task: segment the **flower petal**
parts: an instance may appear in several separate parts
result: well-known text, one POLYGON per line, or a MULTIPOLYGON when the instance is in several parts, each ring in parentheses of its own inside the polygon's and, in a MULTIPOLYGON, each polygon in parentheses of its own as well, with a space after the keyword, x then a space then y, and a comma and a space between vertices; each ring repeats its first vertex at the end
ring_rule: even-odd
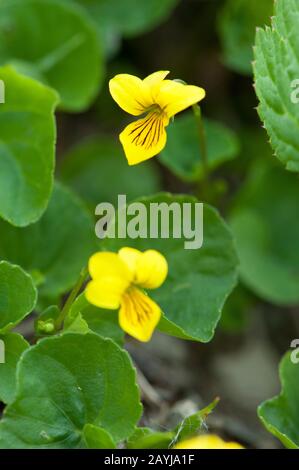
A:
POLYGON ((89 272, 91 277, 96 280, 105 279, 122 279, 129 284, 132 279, 132 275, 124 262, 120 258, 117 253, 109 252, 98 252, 90 257, 88 265, 89 272))
POLYGON ((117 309, 120 305, 121 297, 130 284, 133 277, 132 274, 125 264, 116 253, 104 252, 97 252, 89 260, 89 272, 92 278, 92 279, 88 284, 85 291, 86 299, 92 304, 100 308, 117 309))
POLYGON ((167 138, 165 128, 169 121, 165 115, 155 112, 150 112, 145 118, 137 120, 126 127, 120 135, 120 140, 124 148, 125 154, 130 166, 146 160, 158 154, 165 147, 167 138))
POLYGON ((185 85, 181 83, 175 81, 169 80, 163 80, 157 87, 158 90, 155 99, 156 102, 167 115, 169 118, 200 101, 205 97, 205 90, 199 87, 191 85, 185 85))
POLYGON ((139 285, 141 287, 147 289, 154 289, 160 287, 166 279, 168 272, 168 265, 164 256, 159 252, 155 250, 149 250, 142 252, 133 248, 125 247, 119 250, 119 255, 126 264, 133 276, 132 282, 139 285))
POLYGON ((137 288, 131 288, 122 296, 121 308, 119 312, 119 322, 121 327, 124 331, 140 341, 145 342, 150 340, 154 330, 160 319, 161 315, 161 311, 159 306, 147 296, 137 288))
POLYGON ((168 71, 159 71, 155 72, 146 77, 143 81, 143 83, 151 89, 164 80, 166 76, 171 72, 168 71))
POLYGON ((111 95, 118 105, 125 111, 135 116, 143 114, 153 103, 149 89, 149 88, 140 78, 127 74, 120 74, 117 75, 109 81, 109 88, 111 95))
POLYGON ((167 276, 168 272, 168 266, 167 262, 165 258, 162 254, 155 250, 147 250, 138 257, 136 261, 136 272, 134 282, 140 286, 146 289, 154 289, 160 287, 164 282, 167 276))
POLYGON ((179 443, 174 446, 175 449, 243 449, 244 447, 239 444, 235 442, 226 442, 216 435, 210 434, 205 434, 207 435, 202 435, 185 440, 179 443))
POLYGON ((119 250, 118 254, 122 260, 127 266, 130 271, 131 271, 133 277, 133 281, 135 278, 137 261, 143 254, 142 252, 136 249, 128 247, 124 247, 119 250))
POLYGON ((123 295, 128 286, 123 280, 119 279, 107 279, 94 280, 90 281, 87 285, 85 291, 85 295, 89 303, 96 306, 100 308, 111 309, 115 310, 119 308, 121 301, 123 295))

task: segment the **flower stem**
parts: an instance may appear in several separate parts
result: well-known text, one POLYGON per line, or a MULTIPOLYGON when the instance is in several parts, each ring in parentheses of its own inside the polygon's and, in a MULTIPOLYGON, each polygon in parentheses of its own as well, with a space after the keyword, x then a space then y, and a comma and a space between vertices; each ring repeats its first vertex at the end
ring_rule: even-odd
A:
POLYGON ((59 330, 62 326, 64 321, 67 316, 72 305, 76 299, 84 282, 86 279, 88 272, 88 270, 86 266, 85 268, 83 268, 75 285, 67 299, 60 313, 55 322, 56 331, 57 330, 59 330))
POLYGON ((203 123, 202 115, 200 106, 196 103, 193 107, 194 116, 197 124, 199 141, 200 152, 203 171, 203 182, 202 186, 206 195, 207 191, 209 180, 209 172, 208 159, 207 148, 206 135, 203 123))

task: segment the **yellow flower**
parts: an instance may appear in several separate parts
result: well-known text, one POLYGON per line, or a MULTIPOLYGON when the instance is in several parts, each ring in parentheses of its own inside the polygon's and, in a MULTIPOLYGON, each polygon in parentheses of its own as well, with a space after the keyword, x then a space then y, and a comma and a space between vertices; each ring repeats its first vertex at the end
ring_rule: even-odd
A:
POLYGON ((146 116, 128 125, 120 135, 120 140, 123 146, 129 165, 134 165, 150 158, 158 154, 165 147, 167 138, 165 129, 172 117, 176 114, 202 100, 205 96, 205 90, 196 86, 187 85, 171 80, 164 80, 169 71, 159 71, 150 75, 143 80, 128 74, 120 74, 111 79, 109 83, 110 92, 113 98, 122 109, 134 116, 139 116, 146 113, 146 116))
POLYGON ((244 447, 239 444, 235 442, 226 442, 216 435, 210 434, 205 434, 207 435, 202 435, 185 440, 179 443, 174 446, 175 449, 244 449, 244 447))
POLYGON ((154 289, 160 287, 166 279, 168 268, 167 262, 162 254, 154 250, 149 250, 142 252, 135 249, 126 247, 121 249, 118 253, 102 252, 95 253, 89 260, 89 272, 92 279, 87 285, 85 293, 87 300, 97 307, 114 310, 119 309, 119 323, 123 330, 140 341, 149 341, 155 328, 160 320, 161 314, 160 307, 144 293, 142 289, 154 289))

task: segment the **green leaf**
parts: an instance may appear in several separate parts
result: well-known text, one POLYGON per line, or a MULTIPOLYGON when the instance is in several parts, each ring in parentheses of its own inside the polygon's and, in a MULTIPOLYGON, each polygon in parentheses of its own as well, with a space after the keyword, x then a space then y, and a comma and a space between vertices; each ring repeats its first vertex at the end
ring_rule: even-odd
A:
POLYGON ((65 322, 64 325, 64 333, 83 333, 83 334, 91 331, 87 323, 83 318, 81 313, 78 313, 75 318, 67 317, 65 322))
POLYGON ((113 311, 100 309, 90 305, 82 312, 82 317, 92 331, 106 338, 110 338, 120 345, 124 344, 124 332, 120 327, 118 321, 118 315, 113 311))
POLYGON ((21 335, 14 333, 10 333, 4 336, 0 336, 0 340, 3 342, 4 346, 5 362, 3 363, 0 362, 0 399, 3 403, 7 404, 12 402, 14 398, 16 386, 16 369, 18 361, 21 355, 29 346, 27 342, 21 335))
POLYGON ((96 449, 113 449, 116 447, 114 442, 109 433, 102 428, 91 424, 86 424, 83 429, 83 433, 87 448, 96 449))
POLYGON ((79 4, 86 7, 91 16, 96 22, 100 32, 107 30, 116 31, 128 36, 134 36, 145 32, 156 26, 171 14, 171 12, 178 2, 178 0, 148 0, 144 1, 136 0, 74 0, 79 4))
POLYGON ((291 171, 299 171, 299 118, 298 95, 299 60, 299 46, 297 30, 299 15, 299 3, 295 0, 275 1, 275 17, 271 28, 261 29, 257 31, 255 46, 255 63, 254 68, 256 92, 260 102, 258 111, 270 138, 270 142, 277 158, 291 171))
POLYGON ((98 92, 103 74, 101 53, 97 34, 93 23, 83 9, 74 4, 69 4, 56 0, 13 0, 9 2, 2 2, 0 8, 0 63, 12 62, 23 71, 39 77, 46 83, 59 92, 61 100, 61 106, 64 110, 73 111, 82 111, 90 105, 98 92))
MULTIPOLYGON (((0 216, 16 226, 25 226, 39 219, 47 206, 52 188, 54 165, 54 157, 56 134, 54 111, 58 100, 56 93, 47 87, 19 74, 10 67, 0 67, 0 78, 5 84, 5 103, 0 105, 0 126, 1 130, 0 151, 0 216)), ((2 18, 0 12, 0 24, 2 18)))
POLYGON ((219 16, 218 27, 224 55, 224 60, 228 67, 242 74, 251 75, 252 71, 253 49, 256 27, 261 26, 270 22, 270 17, 273 11, 273 0, 227 0, 219 16))
MULTIPOLYGON (((141 250, 156 249, 166 256, 169 266, 169 272, 166 282, 158 289, 150 292, 150 296, 154 298, 161 307, 164 315, 159 325, 160 330, 172 335, 203 342, 211 341, 216 326, 220 318, 224 302, 236 283, 236 275, 237 259, 231 234, 228 228, 216 210, 205 203, 203 211, 204 225, 203 229, 204 237, 203 246, 199 249, 184 249, 185 240, 181 238, 173 238, 172 223, 170 223, 170 238, 132 238, 105 239, 103 243, 103 250, 118 251, 122 246, 134 247, 141 250)), ((150 205, 164 203, 168 204, 177 203, 177 207, 182 213, 183 203, 189 203, 192 226, 195 226, 195 213, 199 209, 195 205, 197 199, 187 196, 175 196, 168 194, 159 194, 153 197, 143 198, 138 201, 142 203, 147 213, 143 222, 147 221, 148 231, 150 227, 150 205)), ((197 215, 197 236, 199 236, 201 219, 197 215)), ((128 223, 134 217, 128 216, 128 223)), ((161 234, 161 226, 157 235, 161 234)), ((152 227, 155 222, 152 217, 152 227)), ((176 228, 180 227, 178 221, 176 228)))
POLYGON ((220 400, 217 398, 208 406, 194 414, 185 418, 174 430, 166 432, 160 432, 154 431, 148 428, 136 428, 135 432, 131 435, 126 444, 127 449, 167 449, 174 446, 177 442, 188 438, 197 434, 205 422, 207 417, 214 409, 220 400))
POLYGON ((157 432, 147 428, 137 428, 134 434, 130 438, 127 442, 126 448, 131 449, 168 449, 170 444, 174 437, 174 432, 168 431, 170 432, 157 432))
POLYGON ((11 264, 5 261, 0 261, 0 334, 5 333, 14 327, 24 319, 34 309, 37 298, 37 293, 32 281, 32 278, 19 267, 11 264))
POLYGON ((66 155, 62 162, 60 169, 61 178, 86 200, 94 212, 95 206, 99 203, 105 201, 116 203, 118 194, 126 194, 128 199, 133 199, 143 195, 149 195, 159 190, 159 180, 155 167, 152 162, 146 162, 142 165, 137 165, 133 167, 128 166, 127 162, 120 145, 110 138, 106 137, 96 137, 89 139, 75 147, 66 155))
MULTIPOLYGON (((167 144, 159 158, 160 162, 170 169, 174 174, 183 180, 188 181, 199 181, 203 176, 202 155, 201 157, 197 124, 192 113, 188 113, 182 117, 176 118, 172 124, 167 128, 167 144)), ((204 124, 206 135, 207 145, 208 163, 211 170, 215 169, 223 163, 236 157, 239 150, 239 145, 235 134, 223 125, 211 120, 205 119, 204 124)))
POLYGON ((269 432, 275 436, 288 448, 299 449, 299 405, 298 401, 299 389, 299 368, 298 363, 293 363, 291 359, 291 353, 287 353, 284 357, 280 365, 280 375, 282 386, 282 390, 280 395, 270 400, 265 401, 258 409, 258 413, 259 417, 269 432))
POLYGON ((298 250, 299 228, 299 191, 298 180, 296 176, 288 173, 278 167, 272 167, 259 160, 253 167, 248 179, 236 201, 231 217, 231 226, 236 239, 237 249, 241 264, 240 269, 241 277, 246 286, 267 301, 280 305, 297 305, 299 301, 299 254, 298 250))
POLYGON ((71 329, 77 328, 82 332, 86 332, 88 328, 95 333, 105 338, 113 339, 117 344, 122 345, 124 342, 124 332, 120 327, 118 321, 118 316, 117 312, 98 308, 88 303, 84 293, 82 293, 75 301, 66 319, 65 325, 68 331, 71 329))
POLYGON ((96 248, 96 238, 94 234, 93 222, 87 210, 74 194, 60 184, 56 184, 52 197, 47 210, 38 223, 22 229, 13 227, 0 220, 0 257, 20 265, 29 272, 38 273, 42 282, 39 286, 39 291, 42 296, 54 297, 64 293, 72 287, 77 279, 81 270, 86 264, 89 257, 96 248))
POLYGON ((178 442, 192 437, 197 434, 204 424, 208 416, 212 413, 219 402, 219 398, 216 398, 214 401, 204 408, 196 413, 187 417, 176 427, 174 431, 175 435, 173 445, 178 442))
POLYGON ((138 389, 135 382, 135 372, 127 353, 110 340, 102 338, 95 334, 66 334, 61 336, 45 338, 24 353, 17 369, 17 390, 14 402, 7 407, 0 425, 0 448, 79 448, 86 447, 85 438, 86 424, 91 424, 102 428, 109 433, 115 442, 125 439, 132 433, 141 413, 138 389))
POLYGON ((228 299, 224 307, 220 323, 220 326, 224 332, 231 334, 239 334, 243 332, 248 327, 252 312, 252 308, 254 307, 254 303, 253 299, 255 299, 249 291, 242 285, 238 285, 228 299))

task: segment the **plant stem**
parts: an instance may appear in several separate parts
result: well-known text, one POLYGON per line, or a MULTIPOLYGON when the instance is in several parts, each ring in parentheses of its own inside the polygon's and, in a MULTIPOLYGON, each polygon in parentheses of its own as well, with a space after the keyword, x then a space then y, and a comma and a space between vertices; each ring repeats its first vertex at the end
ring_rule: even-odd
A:
POLYGON ((56 331, 57 330, 59 330, 62 326, 64 321, 67 316, 72 305, 76 299, 85 280, 87 276, 88 272, 88 270, 86 266, 85 268, 83 268, 77 281, 75 285, 67 299, 60 313, 55 322, 56 331))
POLYGON ((202 185, 204 192, 205 196, 207 193, 209 182, 209 174, 208 157, 207 150, 206 135, 203 123, 201 109, 199 105, 195 104, 192 108, 193 108, 194 116, 197 124, 199 141, 200 152, 203 171, 203 181, 202 185))

